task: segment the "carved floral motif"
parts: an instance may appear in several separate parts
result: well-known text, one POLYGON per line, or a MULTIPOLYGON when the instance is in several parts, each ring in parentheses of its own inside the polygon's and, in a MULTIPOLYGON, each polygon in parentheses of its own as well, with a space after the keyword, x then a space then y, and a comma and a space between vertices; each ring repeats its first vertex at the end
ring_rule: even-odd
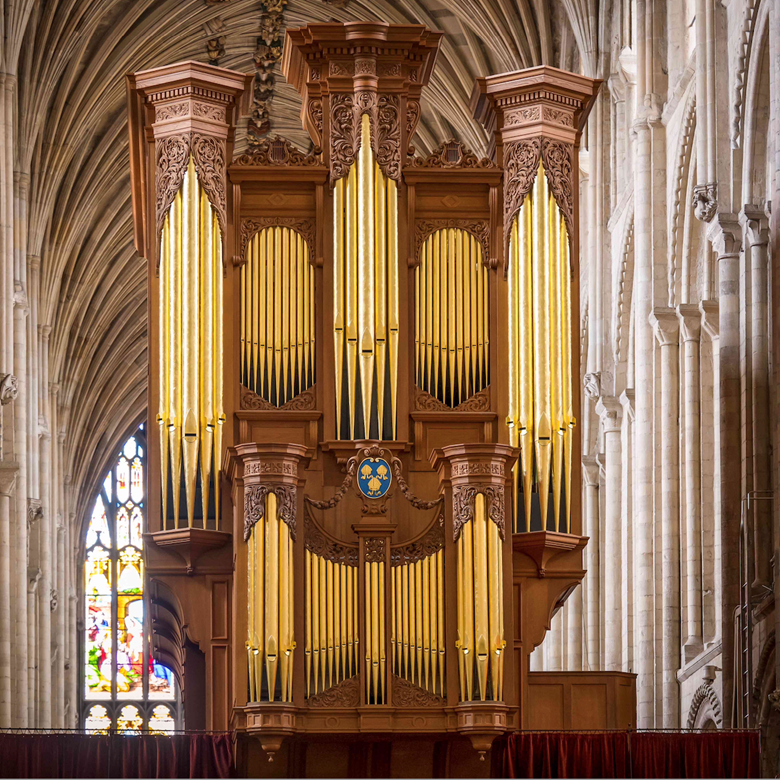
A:
POLYGON ((377 538, 369 538, 365 539, 365 545, 364 549, 365 553, 365 559, 366 563, 378 563, 385 562, 386 558, 385 552, 386 546, 386 538, 382 537, 377 538))
POLYGON ((429 501, 421 499, 412 492, 403 476, 402 464, 399 458, 393 457, 391 461, 391 467, 396 480, 403 495, 409 503, 416 508, 422 510, 429 510, 441 503, 443 499, 442 497, 429 501))
POLYGON ((570 239, 573 235, 573 145, 565 142, 544 138, 542 142, 542 160, 546 177, 551 191, 563 216, 570 239))
POLYGON ((235 165, 247 167, 274 166, 315 166, 319 164, 318 156, 314 154, 306 154, 289 141, 277 135, 271 139, 262 139, 250 148, 250 151, 239 156, 235 161, 235 165))
POLYGON ((498 528, 501 539, 505 540, 505 519, 504 515, 505 493, 503 485, 458 485, 453 487, 453 538, 456 543, 460 536, 463 525, 473 519, 475 496, 480 493, 485 496, 488 506, 488 515, 494 522, 498 528))
POLYGON ((504 240, 505 258, 508 258, 509 237, 514 219, 520 210, 525 197, 532 189, 537 172, 541 155, 541 142, 539 138, 522 140, 509 143, 504 145, 504 240))
POLYGON ((193 116, 208 119, 219 122, 226 122, 226 116, 225 110, 224 106, 203 103, 194 102, 192 109, 193 116))
POLYGON ((440 411, 451 412, 478 412, 490 410, 490 393, 489 386, 481 390, 454 408, 447 405, 431 394, 424 390, 415 386, 415 409, 418 411, 429 411, 436 412, 440 411))
POLYGON ((418 541, 398 546, 391 546, 391 566, 395 567, 417 562, 433 555, 444 547, 444 516, 440 513, 435 519, 426 533, 418 541))
POLYGON ((244 542, 249 541, 252 529, 257 522, 263 518, 265 509, 265 499, 268 493, 274 493, 277 499, 277 511, 279 519, 287 524, 291 538, 295 541, 296 537, 296 515, 297 487, 292 485, 273 484, 275 485, 253 485, 245 487, 244 522, 244 542))
POLYGON ((354 98, 351 93, 330 95, 330 134, 331 138, 330 161, 330 173, 331 187, 339 179, 348 174, 349 169, 354 163, 359 147, 360 136, 356 128, 354 98))
POLYGON ((281 406, 277 406, 271 403, 259 395, 242 385, 241 392, 240 408, 243 410, 262 411, 308 411, 316 408, 316 393, 313 386, 303 391, 296 396, 285 403, 281 406))
POLYGON ((418 266, 420 262, 420 251, 427 238, 438 230, 452 228, 464 230, 475 237, 479 243, 482 251, 482 260, 486 267, 490 267, 490 228, 489 221, 485 219, 472 219, 458 218, 449 219, 443 218, 441 219, 419 219, 415 221, 415 261, 418 266))
POLYGON ((307 699, 307 703, 309 707, 329 707, 336 708, 340 707, 349 708, 357 707, 360 703, 360 697, 359 676, 356 675, 333 686, 318 694, 307 699))
POLYGON ((381 95, 372 113, 372 145, 379 167, 387 177, 396 181, 400 181, 401 175, 400 124, 400 103, 398 95, 381 95))
POLYGON ((246 249, 250 240, 259 232, 265 228, 277 226, 286 227, 300 234, 306 243, 309 251, 309 261, 314 263, 316 228, 315 219, 288 217, 249 217, 241 219, 240 234, 241 238, 240 253, 241 263, 246 262, 246 249))
POLYGON ((428 691, 401 677, 393 674, 392 681, 392 702, 395 707, 441 707, 445 705, 445 700, 441 697, 428 691))
POLYGON ((187 115, 189 112, 189 102, 187 101, 180 102, 166 105, 160 105, 155 108, 155 121, 159 122, 162 121, 187 115))
POLYGON ((334 495, 329 500, 319 500, 306 496, 305 500, 314 507, 323 510, 335 508, 342 499, 352 484, 357 468, 357 458, 353 457, 347 462, 346 475, 341 485, 334 495))
POLYGON ((226 185, 225 181, 226 161, 226 153, 225 140, 193 133, 191 141, 191 152, 198 179, 217 215, 223 237, 225 236, 227 227, 226 220, 226 185))
POLYGON ((358 545, 341 544, 331 539, 321 528, 312 514, 308 504, 304 510, 304 546, 311 553, 336 564, 342 564, 354 567, 358 567, 358 545))
POLYGON ((156 139, 156 224, 158 237, 161 232, 164 221, 169 208, 182 184, 189 158, 190 146, 190 138, 189 133, 156 139))

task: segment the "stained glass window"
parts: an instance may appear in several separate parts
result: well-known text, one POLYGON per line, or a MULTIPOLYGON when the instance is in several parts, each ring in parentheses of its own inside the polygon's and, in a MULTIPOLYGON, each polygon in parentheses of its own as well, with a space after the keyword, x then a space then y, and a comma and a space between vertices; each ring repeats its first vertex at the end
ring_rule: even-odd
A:
POLYGON ((85 538, 85 631, 84 635, 83 716, 84 729, 92 733, 105 733, 113 729, 126 735, 148 731, 165 735, 175 730, 177 721, 177 689, 172 670, 151 658, 144 597, 143 535, 145 522, 145 432, 142 425, 123 445, 112 470, 106 476, 92 508, 85 538))

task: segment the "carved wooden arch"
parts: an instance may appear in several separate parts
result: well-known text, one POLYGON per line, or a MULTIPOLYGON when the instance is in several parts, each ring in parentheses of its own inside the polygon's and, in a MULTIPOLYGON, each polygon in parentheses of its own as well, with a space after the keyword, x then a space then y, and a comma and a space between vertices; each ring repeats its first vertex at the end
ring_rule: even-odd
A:
POLYGON ((391 566, 395 567, 420 561, 433 555, 444 548, 445 539, 444 530, 444 514, 436 513, 430 523, 417 536, 406 542, 398 544, 391 544, 391 566))
POLYGON ((190 132, 157 139, 155 143, 156 173, 155 179, 157 240, 159 241, 165 218, 172 203, 183 182, 184 176, 191 156, 194 164, 197 178, 217 216, 224 247, 226 228, 226 141, 199 133, 190 132))
POLYGON ((400 183, 402 158, 400 144, 400 99, 398 95, 378 95, 373 92, 366 91, 357 93, 338 93, 330 95, 330 186, 334 187, 337 180, 347 175, 361 147, 361 125, 363 113, 369 116, 371 146, 377 163, 385 176, 400 183))
POLYGON ((439 231, 453 228, 462 230, 470 234, 478 241, 481 251, 483 265, 488 269, 495 268, 496 261, 491 263, 489 247, 490 237, 490 219, 444 218, 415 220, 415 239, 414 268, 419 267, 421 260, 421 248, 430 236, 439 231))
POLYGON ((309 552, 335 564, 341 564, 353 567, 358 567, 359 544, 346 542, 336 538, 325 530, 313 515, 309 504, 304 505, 304 546, 309 552))
POLYGON ((316 224, 314 219, 291 217, 246 217, 241 219, 240 230, 240 252, 236 265, 240 267, 246 263, 246 250, 250 242, 257 234, 270 227, 286 227, 301 235, 307 246, 309 263, 316 268, 316 261, 315 256, 316 224))

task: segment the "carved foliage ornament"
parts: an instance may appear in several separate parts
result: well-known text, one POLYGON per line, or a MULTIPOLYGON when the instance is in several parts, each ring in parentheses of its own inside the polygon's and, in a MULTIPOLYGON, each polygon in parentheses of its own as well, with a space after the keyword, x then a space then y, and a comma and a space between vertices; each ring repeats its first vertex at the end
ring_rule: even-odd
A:
POLYGON ((391 566, 395 567, 418 562, 435 554, 444 547, 444 516, 439 514, 423 537, 414 542, 400 546, 391 546, 391 566))
POLYGON ((305 154, 288 140, 277 135, 272 139, 263 139, 251 147, 249 152, 241 155, 234 161, 236 165, 249 167, 272 166, 302 166, 307 167, 319 165, 319 160, 316 154, 305 154))
POLYGON ((463 525, 473 519, 476 495, 480 493, 485 496, 488 506, 488 515, 496 525, 501 539, 505 541, 505 521, 504 514, 505 494, 503 485, 482 485, 478 486, 462 485, 453 486, 453 538, 456 543, 460 536, 463 525))
POLYGON ((415 407, 416 411, 445 412, 481 412, 490 410, 490 394, 489 386, 481 390, 454 408, 447 405, 431 394, 415 386, 415 407))
POLYGON ((527 194, 531 191, 537 174, 541 152, 541 140, 537 138, 517 141, 505 144, 504 149, 504 235, 505 255, 508 259, 509 237, 514 219, 517 215, 527 194))
POLYGON ((245 487, 244 524, 244 542, 249 541, 252 529, 257 522, 263 518, 265 510, 265 498, 270 493, 274 493, 277 499, 277 511, 279 519, 287 524, 291 538, 294 542, 296 538, 296 514, 297 488, 293 485, 255 485, 245 487))
POLYGON ((401 172, 400 128, 400 98, 396 95, 383 95, 378 97, 374 92, 361 92, 356 95, 345 93, 330 95, 331 122, 330 175, 331 187, 339 179, 347 175, 350 168, 354 163, 361 146, 361 119, 363 114, 368 114, 371 131, 371 144, 377 163, 385 176, 400 182, 401 172))
POLYGON ((191 154, 198 180, 216 213, 221 230, 223 241, 226 233, 226 185, 225 181, 226 161, 226 151, 225 140, 194 133, 186 133, 156 140, 156 212, 157 234, 159 238, 166 215, 182 183, 191 154))
POLYGON ((393 674, 392 683, 392 702, 395 707, 441 707, 446 704, 443 698, 420 687, 402 677, 393 674))
POLYGON ((486 267, 490 267, 490 228, 489 221, 485 219, 420 219, 415 221, 415 259, 417 266, 421 262, 420 251, 427 238, 437 231, 449 228, 460 229, 475 237, 479 243, 482 253, 482 260, 486 267))
POLYGON ((359 676, 356 675, 333 686, 318 694, 307 699, 307 703, 309 707, 331 707, 335 708, 342 707, 347 707, 351 708, 356 707, 360 704, 360 697, 359 676))
POLYGON ((242 263, 246 262, 246 249, 250 240, 259 232, 265 228, 277 226, 286 227, 300 234, 308 246, 309 262, 314 263, 316 227, 314 219, 290 217, 252 217, 242 218, 240 229, 241 238, 240 257, 242 263))
POLYGON ((331 509, 338 505, 352 484, 357 468, 357 458, 352 456, 347 463, 346 471, 346 475, 341 485, 334 495, 328 500, 318 500, 306 496, 305 499, 308 503, 316 508, 323 510, 331 509))
POLYGON ((304 510, 304 547, 312 554, 337 564, 341 564, 354 567, 358 567, 358 549, 356 545, 341 544, 333 540, 324 533, 311 513, 308 504, 304 510))
POLYGON ((378 538, 369 538, 365 539, 365 559, 366 563, 380 563, 385 562, 386 539, 383 536, 378 538))
POLYGON ((260 411, 308 411, 316 408, 316 393, 313 385, 285 403, 281 406, 276 406, 259 395, 242 385, 241 390, 240 408, 243 410, 260 411))
POLYGON ((542 142, 542 161, 549 187, 563 216, 570 240, 573 234, 573 145, 552 139, 544 138, 542 142))

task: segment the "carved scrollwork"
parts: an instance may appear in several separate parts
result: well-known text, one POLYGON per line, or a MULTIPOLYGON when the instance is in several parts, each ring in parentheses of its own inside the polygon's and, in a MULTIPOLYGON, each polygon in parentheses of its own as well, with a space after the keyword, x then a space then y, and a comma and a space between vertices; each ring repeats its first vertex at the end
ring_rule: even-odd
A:
POLYGON ((326 535, 322 530, 316 520, 312 515, 308 504, 304 510, 304 546, 312 554, 337 564, 342 564, 354 567, 358 567, 358 545, 352 545, 337 543, 326 535))
POLYGON ((217 215, 223 237, 226 233, 226 185, 225 181, 226 157, 225 140, 193 133, 191 143, 191 151, 198 179, 217 215))
POLYGON ((407 113, 406 120, 407 142, 408 146, 407 153, 410 156, 414 154, 414 148, 411 144, 420 116, 420 104, 418 100, 411 99, 407 99, 407 113))
POLYGON ((423 245, 429 236, 439 230, 450 228, 463 230, 476 238, 480 245, 482 253, 482 260, 486 267, 490 267, 490 228, 489 221, 485 219, 420 219, 415 221, 415 261, 418 266, 420 262, 420 252, 423 245))
POLYGON ((189 101, 184 101, 171 104, 158 106, 155 109, 155 121, 158 122, 187 115, 189 112, 189 101))
POLYGON ((484 388, 457 406, 453 408, 442 402, 431 394, 415 386, 415 410, 420 411, 472 412, 490 411, 490 386, 484 388))
POLYGON ((573 183, 572 179, 573 171, 573 145, 565 142, 544 138, 542 144, 542 160, 547 180, 551 191, 563 216, 570 239, 573 235, 573 183))
POLYGON ((419 498, 412 492, 404 478, 403 473, 402 464, 399 458, 393 457, 391 461, 391 465, 395 478, 404 497, 416 508, 422 510, 428 510, 433 508, 442 502, 443 498, 441 496, 434 500, 428 501, 419 498))
POLYGON ((346 475, 341 485, 334 495, 329 500, 320 500, 314 499, 308 496, 305 497, 306 502, 318 509, 326 510, 335 508, 343 498, 349 488, 352 484, 357 468, 357 458, 353 457, 347 462, 346 475))
POLYGON ((279 518, 288 525, 291 538, 295 541, 296 537, 296 518, 297 488, 293 485, 273 484, 275 485, 253 485, 245 487, 244 504, 244 542, 249 541, 253 526, 263 518, 265 510, 265 499, 269 493, 274 493, 277 499, 277 510, 279 518))
POLYGON ((308 109, 309 116, 318 135, 318 143, 321 143, 323 127, 323 108, 321 99, 314 99, 309 102, 308 109))
POLYGON ((348 708, 357 707, 360 703, 360 697, 359 676, 355 675, 331 687, 320 693, 310 697, 306 700, 309 707, 315 707, 348 708))
POLYGON ((156 224, 158 237, 162 229, 165 218, 169 208, 182 184, 189 158, 190 148, 190 138, 189 133, 156 139, 156 224))
POLYGON ((395 95, 381 95, 372 113, 372 144, 377 163, 385 176, 396 181, 401 180, 400 120, 399 96, 395 95))
MULTIPOLYGON (((251 151, 241 155, 235 160, 235 165, 247 167, 278 166, 287 166, 291 167, 302 166, 307 167, 319 165, 319 157, 313 153, 307 154, 301 151, 288 140, 277 135, 271 139, 263 139, 251 147, 251 151)), ((320 116, 321 114, 321 102, 320 104, 320 116)))
POLYGON ((454 138, 441 144, 426 157, 417 157, 412 160, 412 166, 419 168, 454 168, 487 169, 497 167, 493 161, 487 158, 479 158, 466 147, 454 138))
POLYGON ((443 707, 446 701, 441 697, 428 691, 401 677, 393 674, 392 681, 392 702, 395 707, 443 707))
POLYGON ((246 262, 246 248, 251 240, 257 233, 266 228, 275 226, 286 227, 300 234, 306 243, 309 251, 309 258, 313 265, 316 230, 315 219, 290 217, 248 217, 241 220, 240 232, 241 240, 240 255, 242 263, 246 262))
POLYGON ((395 567, 420 561, 435 554, 444 547, 444 514, 439 514, 425 534, 419 540, 405 545, 391 546, 391 566, 395 567))
POLYGON ((502 542, 505 538, 505 519, 504 514, 505 494, 503 485, 455 485, 453 489, 453 538, 456 543, 460 536, 463 525, 473 519, 475 496, 480 493, 484 495, 488 504, 488 515, 497 526, 502 542))
POLYGON ((367 538, 365 541, 365 563, 380 563, 385 562, 386 558, 385 552, 386 548, 386 538, 382 537, 377 538, 367 538))
POLYGON ((219 122, 226 122, 226 116, 225 107, 220 105, 211 105, 211 104, 195 102, 192 107, 193 116, 208 119, 219 122))
POLYGON ((351 93, 330 95, 330 134, 331 138, 330 161, 330 176, 331 186, 335 186, 337 180, 347 175, 350 168, 354 163, 360 144, 360 136, 356 129, 354 97, 351 93))
POLYGON ((513 220, 520 210, 525 196, 531 191, 537 174, 541 153, 541 140, 536 138, 507 143, 504 147, 504 239, 505 257, 508 257, 509 236, 511 231, 513 220))

